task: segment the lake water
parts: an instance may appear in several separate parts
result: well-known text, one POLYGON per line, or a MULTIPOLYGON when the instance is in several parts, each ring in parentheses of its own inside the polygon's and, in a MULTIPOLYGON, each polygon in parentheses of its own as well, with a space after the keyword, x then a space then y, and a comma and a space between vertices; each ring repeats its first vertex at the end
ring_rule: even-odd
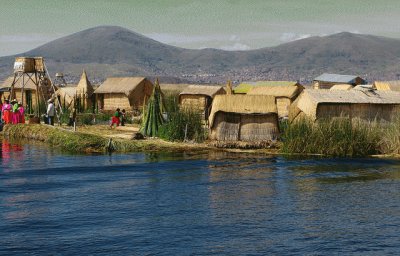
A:
POLYGON ((283 157, 237 153, 201 153, 148 154, 142 153, 102 155, 67 155, 38 144, 14 145, 4 140, 1 146, 0 185, 0 255, 213 255, 400 255, 400 161, 373 159, 287 159, 283 157))

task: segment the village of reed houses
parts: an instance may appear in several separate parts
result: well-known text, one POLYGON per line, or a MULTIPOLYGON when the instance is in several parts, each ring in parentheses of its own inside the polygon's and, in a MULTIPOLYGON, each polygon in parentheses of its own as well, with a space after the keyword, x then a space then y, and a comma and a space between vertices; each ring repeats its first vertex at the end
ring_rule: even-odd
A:
POLYGON ((109 77, 99 84, 92 84, 88 73, 83 70, 79 82, 75 84, 67 84, 61 72, 52 76, 47 71, 45 59, 41 57, 18 57, 10 65, 13 72, 0 86, 3 136, 13 139, 37 139, 62 148, 75 151, 102 150, 130 151, 152 149, 195 149, 224 148, 259 149, 282 154, 317 154, 335 156, 396 155, 400 153, 400 81, 375 81, 369 84, 358 74, 323 74, 313 79, 311 84, 301 84, 296 81, 252 81, 233 84, 229 81, 224 85, 178 84, 169 84, 143 77, 109 77))

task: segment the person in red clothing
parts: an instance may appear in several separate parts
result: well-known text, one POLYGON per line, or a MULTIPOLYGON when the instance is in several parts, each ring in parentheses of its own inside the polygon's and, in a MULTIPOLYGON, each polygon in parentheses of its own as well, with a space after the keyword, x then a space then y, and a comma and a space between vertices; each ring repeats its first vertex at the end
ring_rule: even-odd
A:
POLYGON ((12 105, 10 104, 8 99, 5 99, 5 101, 2 107, 2 111, 4 123, 6 124, 10 124, 12 121, 12 105))
POLYGON ((115 123, 117 127, 118 125, 119 127, 120 121, 120 117, 121 115, 119 107, 118 109, 117 107, 116 111, 112 117, 110 127, 112 128, 115 123))

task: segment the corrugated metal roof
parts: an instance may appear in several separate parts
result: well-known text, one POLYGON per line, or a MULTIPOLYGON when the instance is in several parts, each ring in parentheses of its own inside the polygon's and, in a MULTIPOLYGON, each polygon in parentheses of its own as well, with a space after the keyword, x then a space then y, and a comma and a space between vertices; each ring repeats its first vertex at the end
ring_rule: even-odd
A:
POLYGON ((332 82, 335 83, 355 83, 355 80, 360 77, 352 75, 347 75, 333 74, 325 73, 321 75, 315 78, 314 77, 314 81, 332 82))

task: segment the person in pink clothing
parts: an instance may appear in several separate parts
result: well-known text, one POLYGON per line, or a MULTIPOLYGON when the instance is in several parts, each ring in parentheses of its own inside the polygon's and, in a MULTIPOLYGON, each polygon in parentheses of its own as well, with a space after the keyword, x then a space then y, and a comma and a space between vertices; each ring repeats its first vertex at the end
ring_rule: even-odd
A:
POLYGON ((25 121, 24 112, 25 112, 24 108, 22 104, 22 102, 18 102, 18 107, 19 105, 18 109, 19 115, 19 123, 23 123, 24 125, 25 121))
POLYGON ((10 124, 12 121, 12 105, 10 104, 8 99, 5 99, 5 101, 2 107, 2 111, 3 119, 5 124, 10 124))

